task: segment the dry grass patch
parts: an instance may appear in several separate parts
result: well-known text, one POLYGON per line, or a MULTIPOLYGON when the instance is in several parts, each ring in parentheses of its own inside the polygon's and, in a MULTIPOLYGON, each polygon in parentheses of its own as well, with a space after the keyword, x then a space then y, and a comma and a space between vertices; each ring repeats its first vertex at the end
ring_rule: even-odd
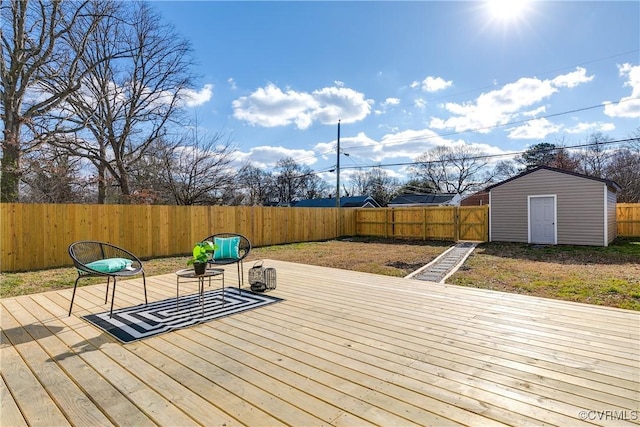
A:
POLYGON ((636 310, 640 310, 640 243, 630 239, 619 239, 607 248, 572 246, 561 246, 537 247, 523 244, 505 243, 487 243, 479 246, 467 260, 463 268, 449 278, 448 282, 452 284, 524 294, 636 310))
POLYGON ((263 259, 272 259, 326 267, 337 268, 399 277, 403 277, 416 270, 434 259, 453 244, 452 242, 395 240, 379 239, 351 238, 347 239, 282 245, 253 249, 248 259, 252 260, 263 259))

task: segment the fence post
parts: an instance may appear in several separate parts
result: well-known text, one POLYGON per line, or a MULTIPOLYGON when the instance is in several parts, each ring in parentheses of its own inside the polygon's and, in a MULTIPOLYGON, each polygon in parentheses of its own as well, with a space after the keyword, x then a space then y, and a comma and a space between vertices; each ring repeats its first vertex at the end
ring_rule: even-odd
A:
POLYGON ((384 236, 386 238, 388 238, 389 230, 389 217, 390 217, 392 212, 391 210, 387 210, 385 213, 384 236))
POLYGON ((427 209, 425 208, 423 208, 423 240, 427 241, 427 209))

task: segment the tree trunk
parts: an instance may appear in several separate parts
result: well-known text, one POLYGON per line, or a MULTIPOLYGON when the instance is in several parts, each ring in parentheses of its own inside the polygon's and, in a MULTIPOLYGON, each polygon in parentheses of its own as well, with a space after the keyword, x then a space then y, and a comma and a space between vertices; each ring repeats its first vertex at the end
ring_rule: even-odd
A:
POLYGON ((20 125, 19 120, 14 119, 5 121, 4 138, 2 145, 3 155, 1 163, 0 196, 0 202, 5 203, 14 203, 19 201, 19 195, 18 191, 20 176, 20 125))
POLYGON ((104 204, 106 199, 106 174, 105 172, 106 168, 101 162, 97 167, 97 179, 98 197, 97 204, 104 204))

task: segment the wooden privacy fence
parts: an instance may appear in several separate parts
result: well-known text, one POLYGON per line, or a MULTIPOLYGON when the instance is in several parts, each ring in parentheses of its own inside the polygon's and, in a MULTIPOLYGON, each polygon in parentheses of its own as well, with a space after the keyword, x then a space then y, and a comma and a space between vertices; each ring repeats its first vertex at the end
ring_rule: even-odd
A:
MULTIPOLYGON (((407 208, 380 208, 373 209, 199 206, 16 204, 0 204, 0 271, 23 271, 71 265, 67 250, 70 243, 79 240, 101 240, 126 248, 144 259, 190 254, 194 243, 216 232, 232 231, 246 235, 255 247, 289 243, 326 240, 342 236, 367 236, 458 241, 459 240, 488 241, 488 206, 407 208)), ((640 204, 617 204, 618 236, 640 237, 640 204)))
POLYGON ((217 232, 236 232, 247 236, 254 246, 263 246, 296 242, 328 240, 340 236, 355 236, 355 209, 321 208, 190 206, 50 204, 0 204, 0 271, 20 271, 72 265, 67 251, 68 245, 77 240, 96 240, 105 241, 127 249, 143 259, 190 254, 195 243, 217 232))
POLYGON ((640 203, 618 203, 616 207, 617 231, 618 236, 623 237, 640 237, 640 203))
POLYGON ((488 205, 467 207, 445 206, 404 208, 358 209, 356 213, 356 236, 373 236, 389 238, 417 238, 425 240, 444 240, 457 241, 461 240, 478 241, 488 241, 488 205))

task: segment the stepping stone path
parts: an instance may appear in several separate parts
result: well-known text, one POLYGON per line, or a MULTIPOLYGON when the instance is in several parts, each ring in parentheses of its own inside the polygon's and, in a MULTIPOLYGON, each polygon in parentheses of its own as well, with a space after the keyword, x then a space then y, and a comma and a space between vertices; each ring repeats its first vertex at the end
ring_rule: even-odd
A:
POLYGON ((466 259, 475 248, 477 244, 470 242, 460 242, 448 250, 433 261, 405 278, 435 282, 443 282, 461 266, 466 259))

